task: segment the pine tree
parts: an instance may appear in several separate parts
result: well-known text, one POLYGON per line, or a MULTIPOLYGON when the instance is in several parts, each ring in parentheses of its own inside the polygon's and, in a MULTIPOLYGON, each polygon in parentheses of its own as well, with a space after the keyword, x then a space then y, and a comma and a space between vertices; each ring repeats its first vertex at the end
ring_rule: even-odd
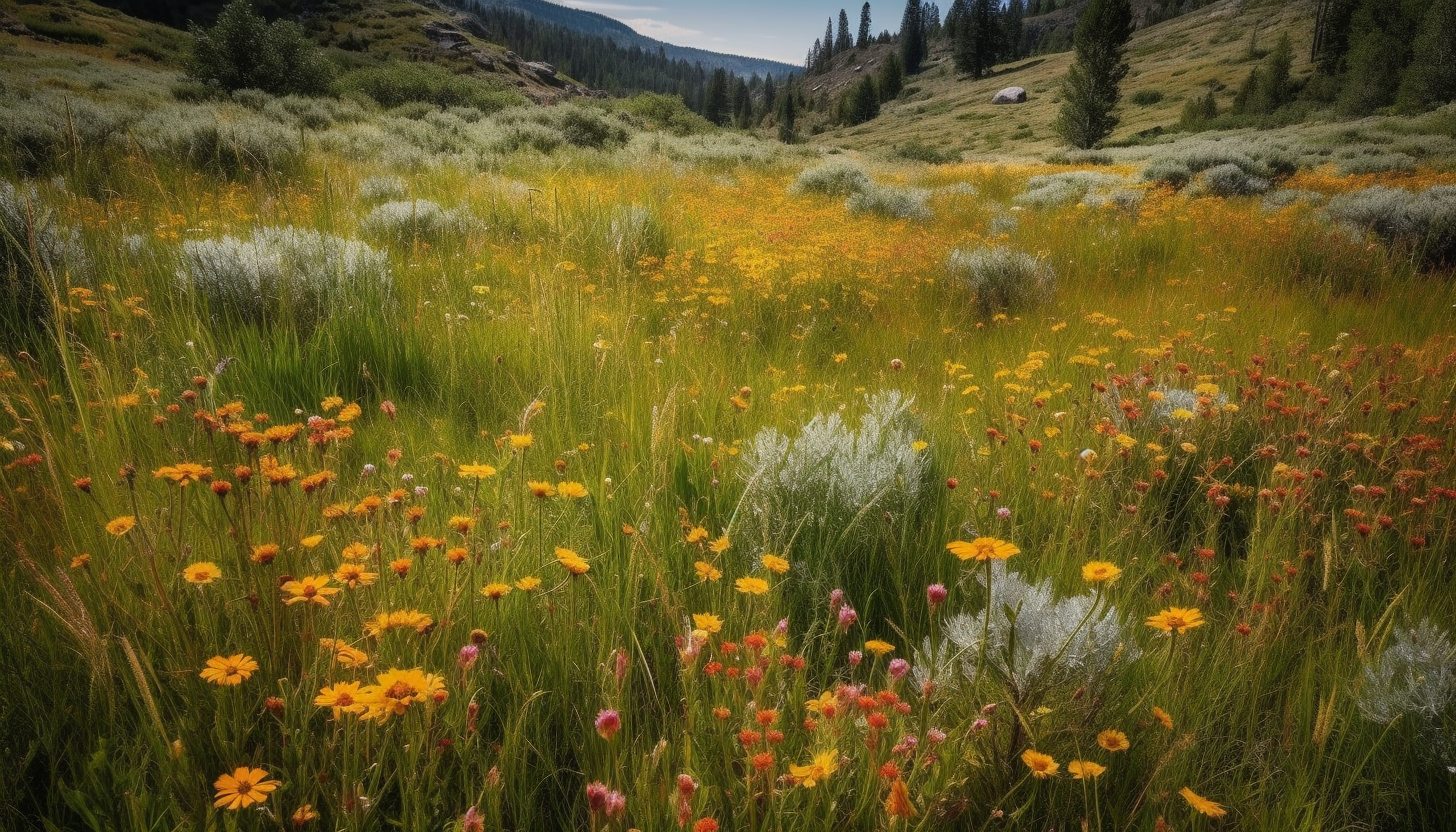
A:
POLYGON ((944 27, 948 35, 953 41, 958 37, 960 24, 965 20, 968 9, 968 0, 954 0, 947 13, 944 23, 944 27))
POLYGON ((825 67, 827 70, 829 61, 837 52, 834 39, 833 21, 831 17, 826 23, 826 31, 823 40, 824 47, 825 67))
POLYGON ((849 19, 846 10, 841 9, 839 14, 838 29, 835 44, 835 50, 836 54, 847 52, 853 48, 853 42, 850 35, 849 28, 849 19))
POLYGON ((730 104, 731 120, 734 126, 741 128, 747 127, 751 116, 752 99, 747 82, 740 77, 731 86, 730 104))
POLYGON ((1022 47, 1023 31, 1023 19, 1025 15, 1025 7, 1024 0, 1010 0, 1001 15, 1001 19, 999 28, 1001 37, 1001 48, 997 51, 1002 60, 1020 60, 1024 55, 1022 47))
POLYGON ((892 52, 887 58, 881 70, 878 86, 877 84, 881 102, 887 102, 898 97, 903 88, 904 80, 904 71, 898 55, 892 52))
POLYGON ((873 78, 867 74, 851 91, 844 102, 841 114, 842 120, 849 125, 857 125, 868 121, 878 116, 880 109, 880 98, 873 78))
POLYGON ((1119 85, 1130 69, 1125 58, 1125 46, 1132 32, 1132 13, 1130 0, 1092 0, 1080 14, 1074 36, 1075 58, 1064 82, 1062 107, 1055 126, 1058 133, 1065 141, 1077 148, 1090 148, 1110 134, 1119 120, 1112 114, 1120 98, 1119 85))
POLYGON ((1414 112, 1432 108, 1456 99, 1456 0, 1433 0, 1423 18, 1420 30, 1413 45, 1413 57, 1403 76, 1397 97, 1397 108, 1405 112, 1414 112))
POLYGON ((767 75, 764 80, 763 91, 762 113, 764 117, 771 113, 775 112, 778 104, 778 93, 777 86, 772 75, 767 75))
POLYGON ((925 56, 926 48, 923 25, 922 9, 920 0, 907 0, 900 31, 900 55, 905 75, 912 75, 919 72, 925 56))
POLYGON ((1344 60, 1350 46, 1350 23, 1360 4, 1360 0, 1320 0, 1317 12, 1311 58, 1319 64, 1321 72, 1331 76, 1339 75, 1344 69, 1344 60))
POLYGON ((720 68, 713 72, 705 95, 703 116, 716 125, 721 126, 725 124, 729 116, 729 86, 728 75, 724 69, 720 68))
POLYGON ((938 38, 942 33, 942 25, 940 11, 936 3, 922 3, 922 24, 926 41, 938 38))
POLYGON ((1219 115, 1214 91, 1210 88, 1202 98, 1190 98, 1185 104, 1182 111, 1179 124, 1181 128, 1192 130, 1202 129, 1219 115))
POLYGON ((993 0, 966 0, 962 12, 957 15, 956 29, 953 33, 954 45, 954 60, 958 71, 970 74, 975 78, 980 78, 996 61, 996 51, 999 38, 997 31, 997 16, 994 10, 993 0))
POLYGON ((1339 110, 1349 115, 1364 115, 1393 102, 1401 80, 1401 72, 1408 63, 1411 43, 1415 36, 1416 22, 1406 15, 1401 4, 1384 0, 1364 0, 1350 22, 1349 50, 1345 57, 1346 77, 1337 104, 1339 110))
POLYGON ((795 100, 796 96, 793 89, 789 89, 781 98, 783 103, 778 116, 778 137, 781 142, 788 144, 793 143, 795 135, 795 126, 797 111, 795 100))
POLYGON ((858 36, 856 44, 858 48, 864 48, 869 45, 871 38, 871 8, 869 2, 865 2, 862 7, 860 17, 858 36))

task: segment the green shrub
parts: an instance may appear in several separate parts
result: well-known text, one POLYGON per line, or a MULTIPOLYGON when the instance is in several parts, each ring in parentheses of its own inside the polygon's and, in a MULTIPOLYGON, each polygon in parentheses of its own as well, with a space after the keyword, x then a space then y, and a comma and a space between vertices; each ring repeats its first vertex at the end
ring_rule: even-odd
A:
POLYGON ((232 0, 222 11, 215 25, 209 29, 193 26, 193 50, 187 64, 188 74, 197 79, 229 91, 253 88, 280 95, 290 93, 312 94, 326 91, 331 78, 332 68, 305 36, 301 27, 289 21, 279 21, 269 24, 253 10, 248 0, 232 0))
POLYGON ((622 111, 642 121, 646 127, 680 136, 698 135, 711 132, 713 128, 711 122, 689 109, 680 96, 648 93, 624 100, 616 104, 622 111))
POLYGON ((897 158, 933 164, 945 164, 957 162, 961 157, 960 153, 949 150, 944 150, 913 140, 905 144, 897 147, 891 155, 897 158))
POLYGON ((624 145, 630 137, 630 132, 619 122, 599 110, 585 107, 566 105, 549 111, 566 141, 576 147, 599 150, 624 145))
POLYGON ((1145 90, 1140 90, 1132 94, 1129 99, 1132 104, 1145 107, 1155 105, 1163 100, 1164 94, 1158 90, 1147 89, 1145 90))
POLYGON ((35 33, 61 42, 93 46, 102 46, 108 42, 104 34, 73 23, 48 20, 31 16, 21 16, 21 22, 35 33))
POLYGON ((338 92, 363 94, 388 110, 407 105, 432 105, 437 108, 464 106, 491 113, 524 103, 524 99, 517 93, 487 84, 475 78, 456 74, 436 64, 391 62, 380 66, 353 70, 340 78, 335 87, 338 92))
POLYGON ((1269 180, 1251 175, 1235 164, 1223 164, 1205 170, 1199 182, 1200 193, 1221 197, 1249 196, 1262 194, 1270 188, 1269 180))
POLYGON ((1140 178, 1146 182, 1167 185, 1179 190, 1191 181, 1193 174, 1189 166, 1175 159, 1156 159, 1140 173, 1140 178))

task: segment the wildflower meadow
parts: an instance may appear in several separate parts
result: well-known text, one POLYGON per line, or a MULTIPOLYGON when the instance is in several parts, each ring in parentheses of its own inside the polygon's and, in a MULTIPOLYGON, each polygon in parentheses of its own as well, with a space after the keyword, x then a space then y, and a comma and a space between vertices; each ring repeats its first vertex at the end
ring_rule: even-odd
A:
MULTIPOLYGON (((1456 319, 1451 222, 1456 176, 1436 170, 1350 175, 1316 165, 1286 171, 1259 157, 1200 166, 1187 187, 1142 175, 1140 165, 930 164, 819 152, 715 134, 682 139, 606 106, 571 105, 621 135, 602 146, 492 145, 509 130, 555 135, 532 114, 433 113, 435 124, 362 111, 246 151, 223 139, 227 166, 145 125, 64 146, 38 171, 13 158, 0 194, 5 291, 0 359, 0 675, 0 827, 51 830, 960 830, 1450 830, 1456 807, 1456 516, 1456 319)), ((231 103, 217 112, 239 132, 265 115, 231 103)))

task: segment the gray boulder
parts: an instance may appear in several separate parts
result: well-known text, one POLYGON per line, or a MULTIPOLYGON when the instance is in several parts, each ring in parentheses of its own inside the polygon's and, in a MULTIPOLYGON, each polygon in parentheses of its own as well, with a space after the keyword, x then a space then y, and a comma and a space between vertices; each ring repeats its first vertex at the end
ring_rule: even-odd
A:
POLYGON ((991 104, 1015 104, 1027 102, 1027 93, 1024 88, 1012 86, 1001 90, 993 97, 991 104))

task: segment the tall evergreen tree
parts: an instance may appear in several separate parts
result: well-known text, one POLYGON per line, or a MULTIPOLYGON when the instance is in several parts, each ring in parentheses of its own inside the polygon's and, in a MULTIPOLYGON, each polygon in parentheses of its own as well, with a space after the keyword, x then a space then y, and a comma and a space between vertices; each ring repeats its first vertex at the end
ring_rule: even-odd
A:
POLYGON ((881 101, 886 102, 898 97, 903 88, 904 78, 904 71, 898 55, 892 52, 886 59, 880 72, 877 86, 881 101))
POLYGON ((1403 111, 1417 111, 1432 108, 1456 99, 1456 0, 1433 0, 1426 12, 1414 44, 1412 60, 1403 77, 1397 96, 1397 107, 1403 111))
POLYGON ((900 31, 900 55, 905 75, 912 75, 919 72, 926 54, 926 47, 923 23, 921 0, 907 0, 900 31))
POLYGON ((975 78, 981 78, 997 59, 998 31, 994 0, 966 0, 962 11, 957 16, 955 29, 952 34, 954 42, 954 61, 958 71, 970 74, 975 78))
POLYGON ((782 104, 778 116, 778 139, 787 144, 793 142, 795 135, 795 126, 797 115, 796 94, 794 89, 790 88, 781 96, 782 104))
POLYGON ((1112 114, 1120 98, 1119 84, 1129 71, 1124 49, 1133 29, 1130 0, 1092 0, 1080 14, 1074 36, 1075 58, 1063 84, 1063 102, 1055 127, 1060 136, 1075 148, 1090 148, 1110 134, 1119 120, 1112 114))
POLYGON ((839 14, 838 27, 835 45, 835 50, 836 54, 847 52, 853 48, 853 42, 851 38, 849 27, 849 19, 845 9, 841 9, 839 14))
POLYGON ((1280 38, 1261 66, 1253 70, 1234 100, 1232 112, 1257 115, 1273 113, 1293 99, 1294 91, 1291 79, 1293 56, 1292 44, 1286 31, 1280 38))
POLYGON ((927 42, 932 39, 938 38, 942 33, 942 24, 940 12, 937 4, 932 2, 922 4, 922 24, 927 42))
POLYGON ((734 126, 742 128, 747 127, 751 116, 752 100, 750 90, 746 81, 739 76, 731 85, 730 102, 731 122, 734 126))
POLYGON ((1023 48, 1023 19, 1025 15, 1025 0, 1010 0, 1000 15, 999 31, 1001 43, 998 54, 1001 61, 1012 61, 1021 59, 1024 55, 1023 48))
POLYGON ((870 44, 871 38, 871 7, 869 2, 865 2, 862 7, 860 15, 860 20, 857 40, 856 45, 859 48, 864 48, 870 44))
POLYGON ((878 116, 880 109, 880 98, 873 78, 866 74, 845 98, 841 112, 841 120, 850 125, 857 125, 868 121, 878 116))
POLYGON ((834 39, 833 18, 826 21, 826 31, 823 39, 825 63, 827 69, 828 60, 837 54, 834 39))
POLYGON ((1310 56, 1328 76, 1343 73, 1345 57, 1349 50, 1351 21, 1360 5, 1360 0, 1320 0, 1316 14, 1314 37, 1310 56))
POLYGON ((721 126, 725 124, 729 117, 729 80, 726 70, 719 68, 712 73, 704 100, 703 116, 714 124, 721 126))
POLYGON ((767 75, 764 80, 763 89, 762 114, 765 116, 776 111, 778 94, 777 86, 772 75, 767 75))
POLYGON ((1352 115, 1365 115, 1380 107, 1393 103, 1401 80, 1401 71, 1408 64, 1418 21, 1407 14, 1403 4, 1389 0, 1363 0, 1350 22, 1349 50, 1345 57, 1346 74, 1337 105, 1342 112, 1352 115))
POLYGON ((959 28, 968 11, 968 0, 954 0, 946 15, 944 26, 953 41, 959 34, 959 28))

